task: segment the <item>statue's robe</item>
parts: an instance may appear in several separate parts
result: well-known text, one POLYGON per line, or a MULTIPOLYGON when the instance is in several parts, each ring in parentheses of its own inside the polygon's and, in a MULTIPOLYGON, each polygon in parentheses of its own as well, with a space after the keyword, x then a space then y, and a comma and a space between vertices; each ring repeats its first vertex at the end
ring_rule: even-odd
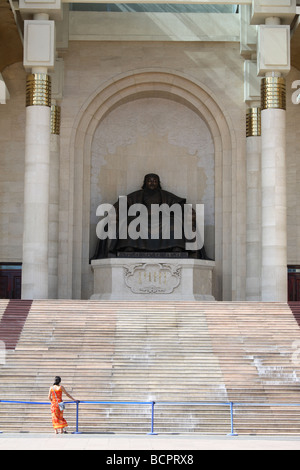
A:
MULTIPOLYGON (((183 228, 184 220, 184 205, 187 200, 161 189, 152 190, 146 189, 142 189, 132 193, 127 196, 127 214, 130 207, 134 204, 142 204, 148 208, 148 237, 133 239, 128 236, 124 240, 118 237, 120 227, 119 226, 120 219, 119 215, 119 200, 114 206, 117 215, 116 238, 112 239, 98 240, 98 244, 94 255, 92 259, 106 258, 119 252, 129 250, 139 252, 168 252, 176 250, 179 251, 186 251, 186 241, 183 228), (170 207, 175 204, 181 207, 181 216, 179 221, 177 215, 171 211, 169 220, 170 224, 169 236, 165 239, 162 235, 162 227, 161 220, 159 224, 153 225, 153 219, 151 216, 151 204, 166 205, 170 207), (178 239, 178 227, 181 223, 181 234, 178 239), (157 236, 153 239, 153 233, 157 236), (175 223, 177 228, 175 233, 175 223)), ((203 248, 193 255, 198 258, 206 258, 205 250, 203 248)), ((126 221, 128 226, 138 215, 133 216, 128 216, 126 221)))

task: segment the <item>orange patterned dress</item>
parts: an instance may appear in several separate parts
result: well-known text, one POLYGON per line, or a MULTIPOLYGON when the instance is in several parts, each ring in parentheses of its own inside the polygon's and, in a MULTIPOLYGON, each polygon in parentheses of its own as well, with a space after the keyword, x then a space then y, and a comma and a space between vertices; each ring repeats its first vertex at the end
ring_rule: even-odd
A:
POLYGON ((56 389, 54 394, 53 389, 51 389, 51 408, 52 420, 53 428, 56 429, 61 429, 68 426, 67 422, 63 417, 63 413, 64 412, 59 409, 58 403, 62 401, 62 393, 61 386, 57 391, 56 389))

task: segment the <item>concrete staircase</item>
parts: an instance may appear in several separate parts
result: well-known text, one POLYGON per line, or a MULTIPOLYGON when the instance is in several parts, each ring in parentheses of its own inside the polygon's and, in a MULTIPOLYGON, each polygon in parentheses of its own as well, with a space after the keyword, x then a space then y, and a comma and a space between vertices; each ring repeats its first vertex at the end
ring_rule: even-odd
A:
MULTIPOLYGON (((47 403, 48 391, 55 375, 60 375, 66 388, 77 399, 86 401, 133 402, 155 401, 155 432, 227 434, 230 430, 229 407, 222 404, 231 401, 248 405, 235 407, 234 418, 235 431, 241 434, 259 434, 300 433, 300 406, 286 407, 285 403, 299 404, 300 352, 300 328, 288 305, 279 303, 207 302, 122 302, 58 300, 43 301, 34 300, 15 348, 5 351, 5 360, 0 366, 0 400, 37 401, 47 403), (208 405, 195 405, 205 401, 208 405)), ((86 404, 81 402, 79 410, 79 431, 86 432, 146 433, 150 431, 151 419, 150 405, 86 404)), ((52 432, 50 405, 0 404, 0 432, 52 432)), ((72 432, 75 428, 75 405, 67 405, 65 415, 72 432)), ((0 330, 8 302, 0 300, 0 330)), ((3 335, 0 340, 7 342, 3 335)))

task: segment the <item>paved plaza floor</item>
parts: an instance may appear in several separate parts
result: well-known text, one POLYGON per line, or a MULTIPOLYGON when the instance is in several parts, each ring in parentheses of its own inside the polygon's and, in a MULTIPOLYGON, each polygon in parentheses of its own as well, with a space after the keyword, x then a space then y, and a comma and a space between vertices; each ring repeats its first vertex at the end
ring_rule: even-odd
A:
MULTIPOLYGON (((53 433, 2 433, 0 436, 0 450, 81 450, 124 451, 132 451, 132 455, 137 455, 139 450, 150 451, 174 451, 187 450, 191 451, 206 450, 300 450, 300 436, 287 435, 285 436, 226 436, 204 435, 126 435, 120 434, 116 435, 112 434, 74 434, 56 435, 53 433)), ((118 453, 115 455, 122 455, 118 453)))

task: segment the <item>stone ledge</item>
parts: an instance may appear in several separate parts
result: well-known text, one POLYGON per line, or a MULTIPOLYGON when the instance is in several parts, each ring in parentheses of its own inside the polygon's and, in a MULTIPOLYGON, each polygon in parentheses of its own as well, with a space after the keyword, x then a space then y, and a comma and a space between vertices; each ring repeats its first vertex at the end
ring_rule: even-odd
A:
POLYGON ((204 300, 211 301, 215 300, 212 294, 213 272, 215 265, 215 261, 178 258, 107 258, 109 259, 92 260, 91 267, 94 273, 94 293, 91 297, 92 300, 194 300, 204 300))

